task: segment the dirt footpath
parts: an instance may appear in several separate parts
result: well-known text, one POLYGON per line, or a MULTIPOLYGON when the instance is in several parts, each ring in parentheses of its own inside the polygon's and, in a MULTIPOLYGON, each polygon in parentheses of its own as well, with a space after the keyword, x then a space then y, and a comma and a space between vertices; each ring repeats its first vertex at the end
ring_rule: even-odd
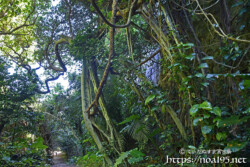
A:
POLYGON ((67 165, 65 161, 64 156, 60 153, 56 155, 56 157, 55 155, 53 159, 54 165, 50 166, 53 167, 76 167, 73 165, 67 165))

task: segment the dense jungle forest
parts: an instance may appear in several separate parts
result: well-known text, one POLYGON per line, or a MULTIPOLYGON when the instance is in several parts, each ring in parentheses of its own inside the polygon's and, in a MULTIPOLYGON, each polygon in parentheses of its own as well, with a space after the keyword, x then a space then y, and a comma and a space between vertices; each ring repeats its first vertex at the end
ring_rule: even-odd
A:
POLYGON ((165 166, 210 167, 249 167, 250 163, 250 98, 250 0, 244 0, 0 0, 0 167, 161 167, 165 166))

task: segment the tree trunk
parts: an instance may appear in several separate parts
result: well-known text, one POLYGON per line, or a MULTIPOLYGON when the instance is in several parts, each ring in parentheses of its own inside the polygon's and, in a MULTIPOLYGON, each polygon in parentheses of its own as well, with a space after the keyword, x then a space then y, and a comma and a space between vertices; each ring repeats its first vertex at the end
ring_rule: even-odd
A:
POLYGON ((90 119, 89 118, 88 113, 86 111, 89 104, 90 104, 87 98, 85 97, 88 97, 87 92, 90 89, 89 85, 86 80, 87 73, 86 66, 86 62, 84 61, 83 63, 81 79, 81 86, 82 110, 83 117, 85 124, 86 127, 90 134, 94 140, 100 152, 104 154, 105 161, 107 162, 109 166, 113 166, 113 162, 112 161, 104 152, 104 148, 102 143, 92 124, 90 119))

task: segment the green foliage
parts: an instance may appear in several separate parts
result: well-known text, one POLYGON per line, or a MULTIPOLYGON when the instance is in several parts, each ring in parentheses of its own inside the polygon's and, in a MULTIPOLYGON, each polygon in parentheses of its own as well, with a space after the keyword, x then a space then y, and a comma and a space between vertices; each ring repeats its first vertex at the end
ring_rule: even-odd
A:
POLYGON ((238 140, 234 140, 236 141, 231 141, 227 143, 227 147, 225 147, 225 149, 229 149, 233 152, 237 152, 241 150, 245 147, 246 147, 246 146, 248 142, 242 142, 238 140))
POLYGON ((7 71, 9 66, 6 60, 0 58, 1 65, 0 78, 0 94, 1 92, 0 101, 0 123, 1 127, 0 132, 0 139, 1 143, 0 152, 0 162, 1 166, 5 167, 20 166, 30 166, 34 165, 39 166, 45 166, 46 157, 44 153, 44 149, 48 147, 43 144, 43 140, 40 136, 34 142, 26 135, 31 135, 35 136, 38 132, 38 127, 37 129, 38 121, 42 119, 42 115, 34 110, 30 105, 30 104, 35 102, 34 94, 35 94, 34 90, 36 87, 34 86, 28 73, 26 73, 20 70, 15 70, 15 74, 9 74, 7 71))
POLYGON ((211 103, 210 103, 206 101, 204 102, 203 103, 199 105, 199 108, 206 110, 210 110, 208 111, 212 110, 212 108, 211 103))
POLYGON ((156 95, 150 95, 150 97, 149 95, 145 101, 145 105, 146 105, 156 97, 156 95))
POLYGON ((78 157, 74 160, 76 160, 76 164, 81 167, 86 167, 84 166, 88 167, 97 166, 102 166, 103 162, 103 156, 101 154, 97 153, 92 153, 90 152, 85 155, 81 157, 78 157))
POLYGON ((39 142, 43 141, 42 140, 39 136, 39 139, 38 137, 34 143, 33 144, 30 140, 24 139, 20 139, 17 141, 13 143, 1 143, 0 152, 0 160, 1 166, 6 167, 25 166, 31 166, 44 167, 49 166, 49 165, 45 163, 46 157, 44 153, 44 149, 48 147, 39 142))
POLYGON ((88 139, 86 139, 82 142, 85 143, 87 147, 86 150, 86 154, 82 156, 75 156, 71 157, 71 161, 75 164, 80 167, 87 167, 98 166, 96 167, 102 166, 102 165, 104 161, 104 154, 100 153, 94 143, 93 139, 89 136, 88 135, 88 139))
POLYGON ((106 55, 107 55, 107 51, 104 43, 106 41, 102 40, 97 40, 97 36, 96 38, 92 35, 98 32, 96 31, 98 30, 87 28, 89 29, 82 31, 84 32, 79 32, 72 42, 72 43, 70 46, 70 50, 73 55, 74 55, 76 61, 77 60, 91 60, 92 56, 94 51, 95 53, 96 58, 100 59, 104 58, 101 56, 106 55))
POLYGON ((225 140, 227 136, 226 132, 219 132, 216 134, 216 138, 218 141, 225 140))
POLYGON ((137 150, 137 148, 134 149, 130 150, 126 152, 122 152, 120 156, 118 157, 120 158, 117 158, 115 163, 114 166, 115 167, 116 167, 120 164, 123 164, 126 158, 128 160, 129 164, 135 164, 139 163, 144 160, 145 154, 140 151, 137 150))
POLYGON ((35 142, 30 145, 31 148, 36 149, 45 149, 49 147, 45 145, 42 143, 44 142, 43 139, 44 138, 38 137, 35 142))
POLYGON ((127 118, 123 121, 118 124, 119 125, 125 124, 132 121, 139 119, 141 117, 138 115, 131 115, 131 116, 127 118))
POLYGON ((192 106, 190 110, 191 111, 189 111, 191 116, 195 116, 197 112, 199 109, 200 105, 198 104, 196 104, 192 106))
POLYGON ((202 126, 201 130, 203 134, 207 134, 211 132, 212 130, 212 126, 208 126, 204 125, 205 126, 202 126))
POLYGON ((247 122, 248 119, 249 121, 250 116, 246 116, 242 118, 241 119, 239 115, 233 115, 231 116, 220 120, 216 120, 217 122, 217 126, 220 127, 230 126, 236 124, 247 122))
POLYGON ((116 162, 114 166, 116 167, 124 161, 122 160, 124 160, 129 156, 129 152, 122 152, 118 159, 117 158, 116 162))
POLYGON ((193 119, 193 125, 196 126, 200 125, 201 127, 201 131, 204 136, 205 140, 204 139, 203 144, 208 144, 207 146, 211 145, 211 144, 216 146, 223 147, 223 149, 229 149, 233 152, 237 152, 245 147, 246 147, 247 143, 245 139, 239 140, 234 138, 230 138, 229 127, 233 125, 237 125, 242 124, 248 120, 249 120, 250 116, 245 116, 241 118, 241 116, 239 115, 232 115, 228 117, 222 117, 222 115, 226 114, 226 112, 222 112, 220 108, 218 107, 212 107, 211 103, 207 101, 202 102, 204 103, 194 105, 191 107, 189 112, 193 119), (215 136, 216 140, 213 139, 213 136, 215 136))
MULTIPOLYGON (((101 80, 108 58, 110 44, 109 27, 93 8, 90 1, 60 1, 57 6, 51 6, 51 2, 36 0, 13 0, 11 1, 1 1, 0 22, 0 35, 1 39, 0 56, 8 57, 17 65, 14 74, 8 74, 9 63, 0 59, 0 145, 4 147, 1 151, 1 164, 12 166, 23 166, 42 165, 45 156, 42 152, 45 148, 48 156, 53 149, 59 148, 66 153, 67 157, 81 166, 102 166, 107 156, 115 165, 148 166, 161 166, 166 155, 179 156, 178 149, 192 145, 191 149, 229 149, 234 153, 230 156, 240 157, 248 153, 249 128, 248 124, 250 116, 249 101, 249 56, 250 2, 246 0, 226 1, 219 3, 210 1, 177 1, 173 3, 166 1, 138 1, 133 9, 131 23, 127 28, 115 28, 114 56, 112 55, 107 79, 101 92, 101 99, 104 103, 94 107, 95 113, 84 118, 90 121, 90 128, 85 128, 82 113, 81 99, 88 104, 94 100, 96 92, 89 74, 89 69, 93 69, 97 84, 101 80), (41 96, 39 100, 34 96, 38 87, 39 78, 35 70, 25 71, 37 63, 44 69, 44 76, 53 78, 63 70, 56 70, 62 66, 62 60, 70 72, 74 66, 77 70, 68 76, 70 80, 70 87, 67 91, 58 83, 49 95, 41 96), (89 88, 85 90, 90 97, 80 97, 81 86, 79 71, 83 65, 86 70, 84 79, 89 88), (103 153, 99 152, 92 137, 94 133, 100 141, 99 145, 103 146, 103 153), (22 141, 27 139, 26 134, 35 134, 36 141, 22 141), (198 15, 195 11, 203 11, 196 8, 199 2, 206 13, 198 15), (13 156, 22 149, 26 149, 16 161, 13 156), (62 43, 56 48, 54 44, 67 38, 68 42, 62 43), (150 57, 157 49, 161 49, 156 56, 150 57), (36 160, 36 156, 41 157, 41 164, 36 160), (104 115, 103 108, 108 111, 104 115)), ((116 25, 126 23, 128 14, 128 1, 122 0, 117 3, 117 10, 116 25)), ((111 17, 111 1, 98 0, 96 3, 108 21, 111 17)))
MULTIPOLYGON (((75 92, 68 96, 64 91, 60 84, 57 84, 55 88, 51 93, 51 94, 47 96, 46 100, 44 100, 41 106, 38 106, 38 109, 44 114, 44 118, 43 122, 46 126, 46 133, 50 135, 50 139, 51 143, 49 147, 50 150, 61 148, 59 149, 64 152, 67 158, 71 159, 70 158, 74 156, 79 156, 88 150, 83 150, 83 146, 87 143, 81 142, 83 138, 87 140, 89 135, 87 134, 86 130, 82 124, 82 118, 81 107, 79 104, 81 99, 79 97, 79 92, 75 92)), ((76 78, 75 82, 79 82, 78 78, 76 78)), ((71 91, 70 89, 67 91, 71 91)))

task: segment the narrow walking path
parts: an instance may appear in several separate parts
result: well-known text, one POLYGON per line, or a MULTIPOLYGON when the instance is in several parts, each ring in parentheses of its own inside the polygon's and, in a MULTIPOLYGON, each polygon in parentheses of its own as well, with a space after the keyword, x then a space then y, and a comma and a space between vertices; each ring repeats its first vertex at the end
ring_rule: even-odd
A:
POLYGON ((73 165, 67 165, 64 157, 62 153, 57 153, 59 154, 55 155, 53 159, 54 165, 50 166, 53 167, 76 167, 73 165))

